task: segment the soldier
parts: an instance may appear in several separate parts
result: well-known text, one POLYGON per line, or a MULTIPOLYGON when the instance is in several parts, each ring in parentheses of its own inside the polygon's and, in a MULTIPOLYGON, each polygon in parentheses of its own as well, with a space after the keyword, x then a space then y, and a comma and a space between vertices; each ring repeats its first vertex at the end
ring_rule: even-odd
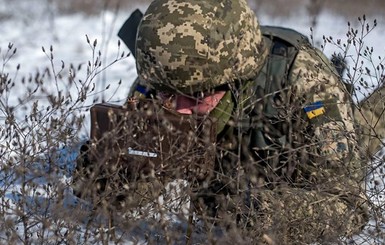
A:
POLYGON ((196 114, 214 119, 217 125, 217 150, 215 167, 211 176, 200 183, 192 196, 197 212, 202 219, 211 217, 224 222, 231 216, 238 227, 244 226, 259 237, 268 237, 280 244, 298 244, 314 242, 322 243, 335 241, 342 236, 350 236, 360 231, 367 221, 366 201, 363 188, 366 161, 362 159, 357 145, 350 96, 330 62, 319 50, 311 46, 306 38, 293 30, 283 28, 260 26, 253 12, 244 0, 219 1, 215 0, 155 0, 149 6, 139 27, 136 45, 137 68, 139 77, 159 101, 182 116, 196 114))

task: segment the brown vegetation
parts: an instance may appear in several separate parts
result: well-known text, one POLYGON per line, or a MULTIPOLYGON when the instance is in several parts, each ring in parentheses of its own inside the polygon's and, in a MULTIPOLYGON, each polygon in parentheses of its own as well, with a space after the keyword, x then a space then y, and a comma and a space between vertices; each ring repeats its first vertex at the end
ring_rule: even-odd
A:
MULTIPOLYGON (((120 173, 126 170, 108 172, 105 176, 111 187, 105 196, 96 195, 90 202, 78 199, 76 203, 68 204, 68 194, 71 190, 66 183, 59 181, 64 176, 72 176, 74 160, 57 150, 63 147, 74 147, 74 151, 78 152, 79 133, 89 112, 89 106, 84 103, 87 98, 106 91, 95 91, 94 81, 100 72, 116 62, 124 60, 126 56, 118 52, 117 59, 110 64, 102 63, 96 40, 92 43, 88 40, 93 56, 85 67, 63 62, 60 70, 50 67, 42 67, 41 72, 16 81, 9 75, 14 71, 4 65, 16 54, 16 48, 12 45, 0 48, 2 70, 0 70, 0 117, 4 122, 0 127, 0 178, 0 243, 16 244, 123 244, 128 239, 139 244, 191 244, 191 233, 193 241, 202 244, 220 244, 224 241, 236 244, 252 244, 255 234, 248 234, 247 228, 243 229, 238 227, 224 234, 215 227, 209 217, 204 217, 207 222, 203 225, 194 219, 191 210, 186 209, 189 190, 184 183, 161 187, 163 196, 162 202, 158 199, 148 200, 142 205, 118 210, 110 201, 110 195, 116 195, 116 186, 124 191, 131 190, 129 185, 121 184, 120 173), (12 97, 20 87, 14 85, 21 81, 25 90, 15 102, 12 97), (181 219, 182 224, 172 224, 169 217, 181 219), (43 105, 39 98, 47 98, 48 105, 43 105), (69 96, 70 88, 78 92, 69 96), (78 75, 86 69, 86 76, 78 75), (56 90, 51 88, 56 85, 56 90)), ((375 178, 368 178, 371 188, 368 193, 370 200, 378 198, 378 203, 370 203, 373 219, 370 227, 354 241, 341 240, 341 244, 382 244, 385 233, 383 229, 384 212, 383 201, 383 180, 382 157, 372 159, 375 163, 369 170, 380 174, 375 178)), ((296 4, 309 6, 309 11, 314 14, 319 13, 319 9, 330 8, 341 14, 359 14, 371 4, 356 0, 350 2, 343 12, 341 8, 342 2, 326 1, 322 2, 293 0, 289 7, 286 0, 275 1, 267 0, 252 0, 272 14, 289 15, 296 4), (353 6, 363 6, 356 13, 348 10, 353 6), (277 4, 288 9, 277 8, 277 4)), ((362 36, 356 36, 353 29, 349 36, 350 40, 337 43, 327 39, 328 45, 338 45, 343 49, 353 48, 358 51, 350 61, 356 65, 350 70, 347 82, 367 86, 361 78, 367 71, 361 62, 363 57, 369 58, 373 55, 362 47, 362 36)), ((65 14, 80 11, 90 14, 95 14, 104 9, 117 7, 118 1, 96 0, 75 0, 55 1, 65 14)), ((372 75, 383 82, 384 65, 381 60, 377 73, 372 75)), ((139 1, 126 0, 119 5, 129 8, 137 5, 139 1)), ((52 49, 44 51, 53 65, 56 58, 52 49)), ((378 4, 378 8, 371 8, 372 13, 377 13, 384 4, 380 1, 371 1, 378 4)), ((87 180, 90 192, 98 183, 93 179, 87 180)), ((264 233, 263 238, 267 244, 273 244, 273 238, 264 233)), ((109 149, 99 152, 105 158, 112 155, 109 149)), ((375 128, 372 137, 378 141, 375 128)), ((148 3, 151 1, 147 0, 139 3, 148 3)), ((117 140, 118 133, 112 140, 117 140)), ((133 194, 141 195, 140 191, 133 194)), ((378 98, 384 97, 379 93, 378 98)), ((382 116, 382 106, 380 110, 382 116)))

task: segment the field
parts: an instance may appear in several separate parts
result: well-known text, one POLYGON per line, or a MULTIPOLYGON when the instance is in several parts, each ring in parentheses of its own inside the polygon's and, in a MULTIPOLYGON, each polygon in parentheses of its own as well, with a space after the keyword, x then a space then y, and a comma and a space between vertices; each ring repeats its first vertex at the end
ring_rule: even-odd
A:
MULTIPOLYGON (((108 204, 100 205, 74 197, 70 184, 80 146, 89 138, 90 120, 89 108, 95 103, 104 102, 122 104, 136 76, 135 60, 117 36, 119 29, 133 10, 139 7, 143 12, 151 1, 60 0, 0 0, 0 157, 0 244, 204 244, 214 240, 239 242, 241 237, 226 233, 217 227, 207 231, 207 226, 198 222, 194 223, 193 233, 189 233, 192 224, 184 181, 178 180, 164 187, 166 193, 153 204, 124 212, 114 212, 108 204)), ((346 54, 348 67, 344 79, 356 87, 357 95, 355 101, 361 100, 383 82, 383 59, 385 55, 383 40, 385 21, 382 17, 385 9, 385 1, 347 1, 263 0, 249 0, 250 4, 257 14, 262 25, 278 25, 293 28, 311 37, 312 42, 330 57, 334 52, 346 54), (350 27, 358 31, 357 44, 362 44, 348 48, 337 44, 337 39, 346 44, 350 27), (361 55, 373 48, 370 56, 361 55), (358 70, 359 75, 348 76, 358 70)), ((379 152, 370 164, 366 187, 371 209, 371 222, 362 233, 351 240, 340 240, 346 244, 383 244, 385 235, 384 212, 384 198, 383 153, 379 152)))

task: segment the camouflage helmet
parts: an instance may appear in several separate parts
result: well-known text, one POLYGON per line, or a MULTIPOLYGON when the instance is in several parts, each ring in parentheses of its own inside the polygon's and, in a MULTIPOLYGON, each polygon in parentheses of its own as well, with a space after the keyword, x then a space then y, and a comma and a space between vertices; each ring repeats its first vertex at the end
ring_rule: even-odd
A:
POLYGON ((139 28, 136 44, 137 69, 140 79, 147 81, 155 88, 162 91, 178 91, 189 94, 200 91, 204 91, 236 80, 245 80, 254 76, 260 69, 267 54, 263 44, 263 39, 256 16, 244 0, 204 0, 154 0, 150 5, 145 14, 139 28))

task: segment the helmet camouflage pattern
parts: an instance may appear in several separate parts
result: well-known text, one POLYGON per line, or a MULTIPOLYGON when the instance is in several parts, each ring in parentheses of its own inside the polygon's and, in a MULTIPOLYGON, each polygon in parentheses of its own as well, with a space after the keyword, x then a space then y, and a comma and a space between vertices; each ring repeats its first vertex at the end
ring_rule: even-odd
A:
POLYGON ((146 81, 155 88, 164 91, 178 91, 186 93, 192 93, 209 89, 237 80, 245 80, 254 76, 262 66, 266 54, 263 44, 263 40, 257 19, 245 0, 154 0, 147 10, 139 27, 136 45, 137 68, 140 79, 146 81))

